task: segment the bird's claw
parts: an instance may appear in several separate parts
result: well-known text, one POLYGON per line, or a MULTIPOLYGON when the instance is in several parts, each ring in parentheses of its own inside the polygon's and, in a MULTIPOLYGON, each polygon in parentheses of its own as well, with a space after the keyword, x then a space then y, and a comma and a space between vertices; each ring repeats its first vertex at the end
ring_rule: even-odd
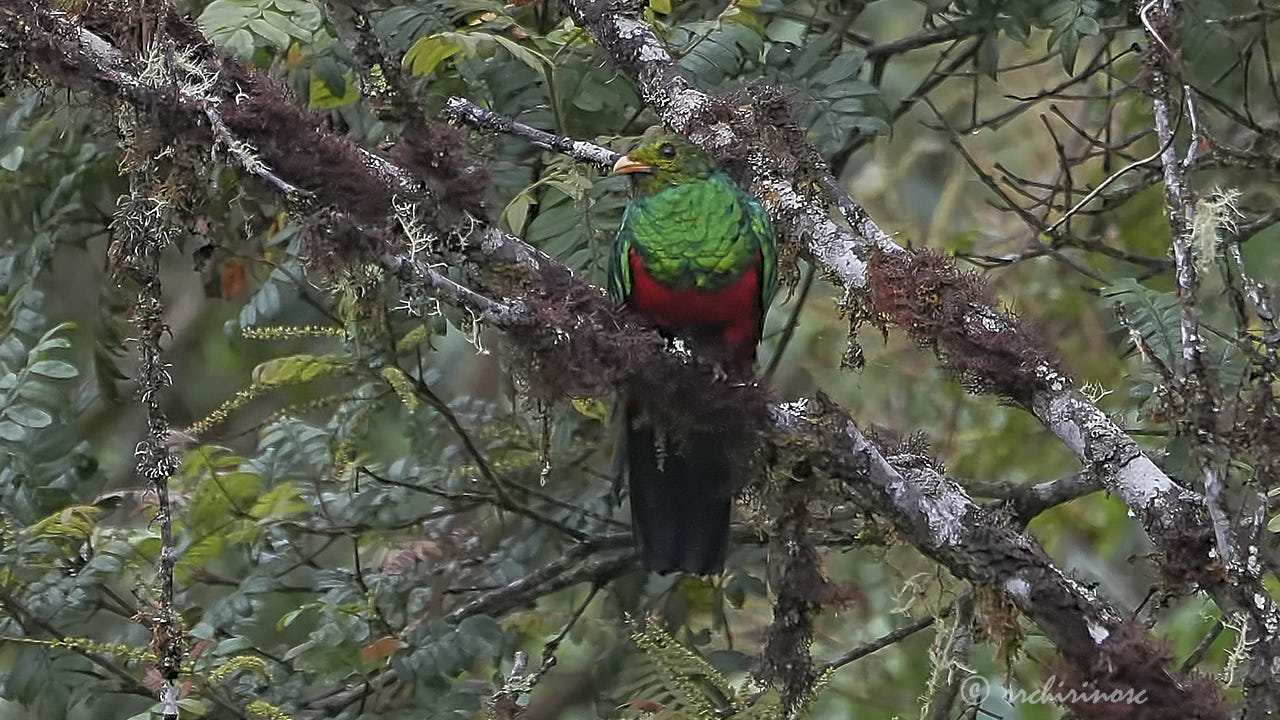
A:
POLYGON ((717 362, 712 364, 713 382, 721 382, 729 379, 729 376, 720 363, 717 362))

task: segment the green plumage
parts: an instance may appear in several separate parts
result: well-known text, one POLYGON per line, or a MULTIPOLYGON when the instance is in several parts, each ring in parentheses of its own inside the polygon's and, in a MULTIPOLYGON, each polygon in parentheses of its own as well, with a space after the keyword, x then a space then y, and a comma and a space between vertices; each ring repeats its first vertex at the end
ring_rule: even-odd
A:
POLYGON ((763 207, 714 164, 699 148, 678 137, 651 130, 629 157, 648 165, 652 170, 634 175, 635 196, 626 209, 609 268, 609 289, 615 300, 624 301, 632 290, 629 254, 633 248, 638 251, 648 272, 665 287, 714 291, 723 288, 751 267, 757 254, 762 258, 761 307, 767 307, 777 289, 777 245, 772 225, 763 207), (663 146, 675 148, 675 157, 664 157, 663 146))
POLYGON ((624 299, 631 290, 629 252, 633 247, 638 251, 648 272, 664 286, 714 292, 729 284, 753 264, 757 255, 763 255, 762 302, 767 303, 777 287, 775 240, 770 222, 763 208, 723 172, 717 170, 705 178, 694 178, 650 196, 637 196, 626 209, 614 257, 611 291, 617 299, 624 299))

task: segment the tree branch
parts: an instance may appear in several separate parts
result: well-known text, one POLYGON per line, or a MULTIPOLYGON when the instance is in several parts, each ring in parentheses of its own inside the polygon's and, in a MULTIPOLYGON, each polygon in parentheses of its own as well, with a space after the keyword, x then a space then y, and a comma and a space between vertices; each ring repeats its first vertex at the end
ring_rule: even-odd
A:
POLYGON ((621 154, 592 143, 555 135, 527 125, 509 117, 483 109, 469 100, 459 97, 450 97, 442 113, 445 119, 467 125, 483 131, 508 134, 519 137, 540 148, 564 154, 580 161, 593 163, 605 172, 609 172, 621 154))
POLYGON ((998 499, 1009 504, 1015 515, 1024 524, 1048 509, 1093 493, 1102 489, 1102 483, 1095 473, 1086 470, 1054 480, 1032 484, 1023 484, 1008 482, 970 481, 965 484, 974 495, 998 499))
POLYGON ((886 459, 843 410, 821 398, 815 403, 785 404, 774 413, 780 425, 800 430, 816 444, 807 456, 821 470, 848 485, 852 500, 890 519, 917 549, 947 567, 954 574, 976 585, 996 590, 1036 624, 1075 668, 1087 668, 1084 675, 1098 687, 1147 688, 1154 704, 1144 707, 1150 718, 1178 715, 1185 717, 1226 717, 1216 700, 1195 694, 1185 678, 1178 678, 1159 662, 1151 665, 1154 649, 1144 643, 1130 644, 1143 634, 1096 593, 1061 573, 1034 539, 975 504, 955 481, 943 475, 925 458, 907 455, 886 459), (1126 674, 1136 662, 1158 671, 1138 677, 1126 674))

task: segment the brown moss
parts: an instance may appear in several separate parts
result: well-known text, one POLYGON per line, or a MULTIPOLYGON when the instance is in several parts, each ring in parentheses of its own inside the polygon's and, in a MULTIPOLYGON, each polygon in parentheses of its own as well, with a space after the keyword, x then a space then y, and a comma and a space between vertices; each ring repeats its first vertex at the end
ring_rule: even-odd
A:
POLYGON ((493 202, 490 190, 490 174, 484 166, 470 155, 467 145, 467 133, 445 124, 415 120, 405 126, 393 156, 398 163, 415 172, 428 186, 435 201, 435 211, 443 224, 454 225, 462 221, 466 215, 484 219, 489 217, 493 208, 493 202))
POLYGON ((300 232, 302 247, 302 255, 310 266, 330 276, 337 276, 344 268, 361 267, 370 264, 380 263, 385 255, 396 251, 400 245, 400 238, 384 227, 365 228, 359 225, 355 218, 334 207, 328 206, 319 209, 304 218, 301 223, 300 232))
POLYGON ((263 77, 245 78, 252 85, 239 102, 229 100, 222 103, 219 110, 228 127, 238 136, 251 143, 274 172, 296 186, 315 194, 318 204, 341 207, 365 223, 384 222, 391 209, 390 194, 384 185, 366 169, 358 149, 352 141, 322 129, 320 117, 286 101, 282 93, 263 77))
POLYGON ((976 589, 975 598, 979 629, 991 644, 995 646, 997 658, 1004 664, 1006 675, 1012 676, 1014 663, 1019 659, 1027 635, 1020 622, 1021 613, 1004 594, 989 586, 981 586, 976 589))
POLYGON ((927 249, 913 252, 873 252, 869 266, 871 312, 888 322, 904 329, 921 346, 936 351, 944 366, 974 392, 998 395, 1028 406, 1034 393, 1046 387, 1042 367, 1062 372, 1038 332, 1025 321, 1001 309, 980 275, 960 271, 951 260, 927 249))
POLYGON ((1193 591, 1196 585, 1208 589, 1228 580, 1225 570, 1217 556, 1216 542, 1207 513, 1202 507, 1196 513, 1176 512, 1163 512, 1160 508, 1176 506, 1183 502, 1177 490, 1172 489, 1154 499, 1151 525, 1148 530, 1156 547, 1162 550, 1162 561, 1159 565, 1165 583, 1172 589, 1188 592, 1193 591))
POLYGON ((1082 668, 1066 663, 1058 663, 1051 667, 1056 681, 1050 690, 1066 700, 1064 704, 1081 720, 1167 720, 1171 718, 1186 720, 1226 720, 1230 710, 1213 680, 1203 676, 1174 673, 1169 670, 1172 659, 1168 646, 1151 644, 1140 624, 1131 621, 1118 627, 1104 643, 1099 661, 1092 668, 1082 668), (1116 699, 1112 703, 1099 698, 1116 699), (1073 692, 1076 702, 1070 701, 1073 692))
POLYGON ((770 489, 766 491, 766 505, 773 520, 769 529, 769 575, 771 588, 776 596, 773 608, 773 619, 765 634, 763 650, 753 674, 763 684, 777 684, 780 688, 782 704, 789 714, 803 707, 811 698, 817 672, 810 650, 813 638, 813 618, 825 601, 843 597, 843 593, 832 587, 822 573, 820 559, 809 533, 812 519, 809 504, 821 486, 819 478, 811 474, 803 478, 775 478, 770 489))
POLYGON ((822 452, 822 438, 813 437, 791 443, 789 456, 776 461, 767 481, 755 489, 756 500, 769 520, 766 530, 769 538, 768 575, 770 588, 776 596, 772 621, 765 634, 764 647, 752 675, 762 684, 779 686, 782 705, 789 716, 801 710, 811 701, 818 672, 810 652, 814 630, 814 617, 825 606, 846 606, 861 596, 856 587, 834 585, 825 576, 812 532, 821 521, 819 508, 832 506, 833 483, 810 461, 822 452))
POLYGON ((771 394, 742 377, 718 380, 711 364, 669 351, 667 341, 656 331, 638 324, 630 313, 573 275, 548 273, 542 277, 543 287, 523 297, 531 313, 530 321, 509 330, 510 353, 518 370, 527 377, 532 397, 550 403, 563 396, 604 397, 616 389, 626 397, 640 399, 657 422, 677 432, 709 431, 743 444, 741 455, 751 454, 758 434, 769 424, 768 406, 771 394))

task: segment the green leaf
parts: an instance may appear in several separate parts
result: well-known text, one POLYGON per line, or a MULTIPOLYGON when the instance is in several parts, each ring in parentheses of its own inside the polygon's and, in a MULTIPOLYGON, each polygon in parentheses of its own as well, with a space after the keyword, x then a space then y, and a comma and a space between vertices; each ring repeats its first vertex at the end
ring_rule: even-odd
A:
POLYGON ((748 670, 752 664, 752 658, 739 651, 726 649, 713 651, 707 655, 707 661, 718 670, 725 673, 742 672, 748 670))
POLYGON ((209 528, 223 526, 234 513, 243 512, 244 508, 255 502, 262 486, 261 478, 256 474, 248 472, 231 472, 229 473, 210 473, 204 478, 189 505, 184 518, 185 523, 191 528, 209 528))
POLYGON ((995 79, 999 66, 999 38, 997 33, 992 32, 984 35, 980 41, 977 56, 975 63, 978 71, 995 79))
POLYGON ((1134 328, 1142 335, 1155 354, 1168 365, 1172 365, 1180 349, 1180 335, 1179 312, 1176 299, 1172 294, 1159 292, 1146 287, 1133 278, 1123 278, 1100 290, 1100 299, 1109 306, 1119 303, 1124 307, 1134 328))
POLYGON ((529 49, 502 35, 489 36, 516 58, 535 71, 544 74, 551 68, 551 61, 536 51, 529 49))
POLYGON ((1074 65, 1078 50, 1079 45, 1080 35, 1073 27, 1064 32, 1059 42, 1059 46, 1063 68, 1069 74, 1074 72, 1074 65))
POLYGON ((254 647, 254 643, 251 639, 241 636, 235 636, 221 641, 214 647, 213 654, 220 656, 232 655, 254 647))
POLYGON ((2 157, 0 157, 0 168, 12 172, 16 172, 21 166, 25 153, 25 149, 22 145, 18 145, 2 157))
POLYGON ((316 76, 322 80, 328 92, 335 96, 342 96, 346 93, 354 75, 342 67, 332 57, 325 57, 318 60, 311 69, 313 83, 316 76))
POLYGON ((879 88, 866 81, 855 78, 841 83, 831 85, 821 91, 821 97, 832 100, 853 97, 861 97, 879 94, 879 88))
POLYGON ((277 623, 277 628, 282 629, 291 626, 303 613, 316 607, 313 605, 304 605, 304 606, 286 613, 281 617, 277 623))
POLYGON ((493 618, 486 615, 476 615, 463 619, 458 626, 458 631, 466 638, 479 638, 493 645, 500 643, 504 636, 504 632, 500 623, 493 618))
POLYGON ((266 384, 273 385, 302 383, 338 371, 348 366, 348 359, 342 355, 315 355, 301 354, 274 359, 263 363, 254 368, 252 376, 254 384, 266 384))
POLYGON ((20 442, 24 440, 26 436, 26 431, 21 427, 13 422, 5 421, 0 421, 0 438, 13 442, 20 442))
POLYGON ((351 104, 357 101, 360 96, 360 89, 353 73, 349 71, 344 75, 337 75, 338 82, 331 82, 331 77, 323 76, 313 69, 310 77, 308 106, 313 109, 324 110, 351 104))
POLYGON ((604 108, 604 99, 597 94, 585 91, 580 93, 573 99, 573 106, 586 112, 598 112, 604 108))
POLYGON ((608 403, 604 400, 599 398, 579 397, 574 397, 570 399, 572 407, 580 414, 586 417, 594 419, 602 423, 609 423, 610 411, 608 403))
POLYGON ((205 33, 211 37, 224 34, 234 29, 243 27, 249 18, 258 15, 256 2, 245 2, 241 0, 215 0, 204 9, 198 19, 198 24, 205 33))
POLYGON ((403 59, 403 63, 413 75, 424 76, 430 74, 445 60, 459 52, 461 48, 450 39, 439 34, 419 39, 406 53, 403 59))
POLYGON ((1087 15, 1082 15, 1075 19, 1074 27, 1077 32, 1082 35, 1094 36, 1099 34, 1100 28, 1096 19, 1087 15))
POLYGON ((210 707, 209 703, 197 698, 189 697, 178 700, 178 705, 183 714, 195 717, 202 717, 208 714, 210 707))
POLYGON ((301 18, 311 29, 318 29, 323 19, 321 12, 315 4, 306 0, 272 0, 271 4, 281 12, 301 18))
POLYGON ((288 33, 284 32, 262 18, 249 19, 248 26, 249 30, 269 43, 280 49, 287 49, 291 43, 291 39, 288 33))
POLYGON ((815 85, 829 85, 846 79, 854 74, 863 63, 866 57, 866 52, 861 49, 853 49, 840 54, 825 68, 812 78, 815 85))
POLYGON ((301 43, 307 43, 311 41, 318 26, 303 27, 294 20, 299 19, 299 15, 287 15, 275 12, 264 13, 264 20, 275 28, 301 43))
POLYGON ((784 43, 798 47, 804 46, 808 27, 807 23, 797 20, 779 17, 770 21, 765 32, 767 38, 771 41, 777 43, 784 43))
POLYGON ((47 331, 37 343, 34 349, 37 353, 54 349, 64 349, 72 347, 70 341, 65 338, 60 336, 60 333, 74 329, 74 323, 65 322, 47 331))
POLYGON ((227 536, 223 534, 211 534, 184 550, 174 567, 175 577, 182 583, 189 583, 196 572, 208 566, 213 559, 220 555, 227 543, 227 536))
POLYGON ((800 78, 806 77, 822 60, 823 54, 834 40, 832 36, 826 35, 808 43, 804 43, 801 51, 795 58, 790 70, 791 74, 795 77, 800 78))
POLYGON ((521 192, 514 197, 502 212, 502 218, 513 233, 521 234, 524 228, 531 209, 535 202, 528 192, 521 192))
POLYGON ((52 423, 53 419, 51 415, 43 410, 29 405, 12 405, 5 409, 4 414, 13 421, 26 427, 36 429, 47 427, 52 423))
POLYGON ((30 372, 50 378, 63 379, 78 377, 79 372, 77 368, 69 363, 56 360, 40 360, 29 367, 30 372))
POLYGON ((853 119, 853 127, 864 135, 885 135, 889 134, 891 128, 888 122, 878 117, 870 116, 862 116, 853 119))
POLYGON ((274 520, 290 515, 307 512, 310 508, 310 504, 303 500, 299 490, 292 482, 286 482, 261 496, 250 510, 248 514, 260 520, 274 520))
POLYGON ((246 59, 253 54, 255 46, 252 33, 245 29, 238 29, 225 38, 222 44, 222 49, 225 53, 246 59))
POLYGON ((580 241, 583 222, 583 211, 572 199, 556 190, 544 197, 538 214, 527 229, 528 239, 549 253, 555 255, 569 250, 573 246, 561 247, 552 241, 565 236, 572 236, 572 242, 580 241))

